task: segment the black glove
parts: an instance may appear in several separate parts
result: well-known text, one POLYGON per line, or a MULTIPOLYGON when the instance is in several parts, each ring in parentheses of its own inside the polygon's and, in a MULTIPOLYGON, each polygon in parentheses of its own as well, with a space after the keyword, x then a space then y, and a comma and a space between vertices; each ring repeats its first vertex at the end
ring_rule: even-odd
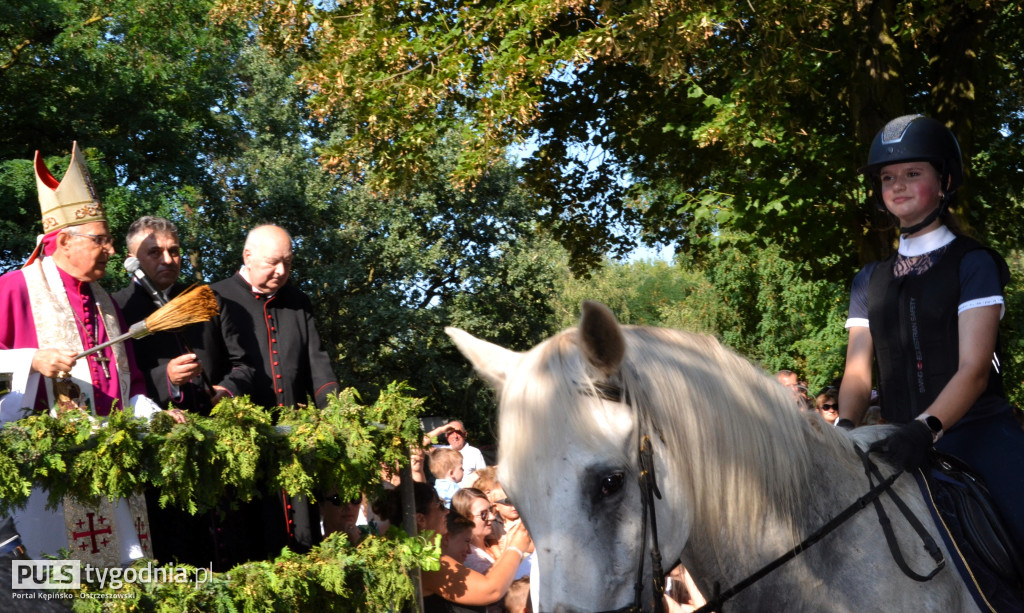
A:
POLYGON ((879 453, 882 459, 899 469, 911 470, 923 467, 927 462, 933 443, 933 435, 929 427, 923 422, 919 420, 914 420, 900 426, 897 430, 887 437, 871 444, 867 451, 879 453))

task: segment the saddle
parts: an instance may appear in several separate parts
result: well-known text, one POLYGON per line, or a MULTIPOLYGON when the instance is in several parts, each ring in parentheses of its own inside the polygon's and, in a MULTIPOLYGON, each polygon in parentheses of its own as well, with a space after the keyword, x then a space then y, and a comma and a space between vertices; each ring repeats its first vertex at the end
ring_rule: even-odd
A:
POLYGON ((1016 549, 993 504, 989 492, 980 475, 956 457, 933 450, 929 466, 915 475, 932 515, 955 564, 982 611, 1024 611, 1024 560, 1016 549))

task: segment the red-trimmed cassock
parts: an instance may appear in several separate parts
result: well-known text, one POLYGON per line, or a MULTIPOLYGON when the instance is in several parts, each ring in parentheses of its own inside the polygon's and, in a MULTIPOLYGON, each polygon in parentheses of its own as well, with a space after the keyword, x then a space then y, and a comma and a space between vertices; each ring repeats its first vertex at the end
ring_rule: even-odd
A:
POLYGON ((230 311, 230 316, 240 333, 240 339, 250 362, 254 367, 251 396, 255 403, 265 407, 288 406, 306 402, 312 397, 319 408, 325 406, 328 394, 337 392, 340 388, 315 324, 310 299, 290 282, 273 294, 265 294, 257 291, 238 273, 212 285, 212 289, 222 298, 222 307, 230 311))

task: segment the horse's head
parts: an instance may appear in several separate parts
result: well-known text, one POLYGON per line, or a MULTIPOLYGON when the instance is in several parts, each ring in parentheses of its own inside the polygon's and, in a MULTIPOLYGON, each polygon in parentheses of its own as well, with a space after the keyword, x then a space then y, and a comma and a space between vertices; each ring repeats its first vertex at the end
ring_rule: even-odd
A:
MULTIPOLYGON (((838 451, 842 437, 810 422, 796 410, 788 392, 763 372, 710 337, 664 329, 621 326, 605 306, 586 301, 579 327, 563 332, 525 353, 513 352, 455 329, 446 330, 477 371, 495 388, 499 402, 499 477, 524 519, 539 552, 541 610, 604 611, 631 605, 642 546, 641 488, 638 482, 638 442, 644 433, 653 441, 655 474, 662 498, 655 503, 659 549, 668 568, 678 558, 710 560, 701 571, 717 580, 736 571, 717 556, 723 542, 750 543, 762 538, 767 530, 784 530, 806 493, 808 476, 824 470, 808 451, 810 438, 819 437, 838 451)), ((651 562, 644 560, 644 603, 651 602, 651 562)))
MULTIPOLYGON (((519 510, 535 542, 542 571, 541 598, 543 610, 603 611, 631 604, 641 543, 640 490, 637 477, 638 415, 635 404, 648 394, 636 386, 636 364, 628 359, 630 330, 620 326, 606 306, 587 302, 578 329, 568 330, 525 353, 513 352, 455 329, 446 330, 476 369, 497 391, 500 407, 499 478, 519 510), (582 587, 600 585, 599 591, 582 587)), ((667 563, 675 560, 687 538, 692 507, 679 480, 666 481, 662 475, 657 483, 664 498, 657 504, 659 537, 667 563)), ((656 458, 666 457, 666 446, 652 430, 656 458)), ((649 601, 651 563, 645 561, 645 601, 649 601)), ((665 475, 663 461, 657 459, 658 474, 665 475)))

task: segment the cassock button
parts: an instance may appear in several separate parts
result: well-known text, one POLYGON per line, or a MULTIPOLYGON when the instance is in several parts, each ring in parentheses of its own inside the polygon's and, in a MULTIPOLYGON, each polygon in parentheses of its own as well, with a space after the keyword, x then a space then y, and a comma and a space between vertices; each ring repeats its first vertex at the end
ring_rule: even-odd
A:
POLYGON ((271 331, 276 331, 276 328, 272 326, 271 329, 271 331))
POLYGON ((272 353, 276 355, 278 352, 277 350, 273 350, 272 353))
POLYGON ((283 393, 283 389, 278 389, 277 392, 279 393, 283 393))
POLYGON ((277 374, 276 377, 277 379, 281 379, 282 377, 282 375, 281 374, 277 374))
POLYGON ((277 339, 271 339, 272 344, 273 343, 276 343, 277 341, 277 339))
POLYGON ((273 364, 274 366, 278 366, 279 364, 279 362, 278 361, 274 361, 273 364))

